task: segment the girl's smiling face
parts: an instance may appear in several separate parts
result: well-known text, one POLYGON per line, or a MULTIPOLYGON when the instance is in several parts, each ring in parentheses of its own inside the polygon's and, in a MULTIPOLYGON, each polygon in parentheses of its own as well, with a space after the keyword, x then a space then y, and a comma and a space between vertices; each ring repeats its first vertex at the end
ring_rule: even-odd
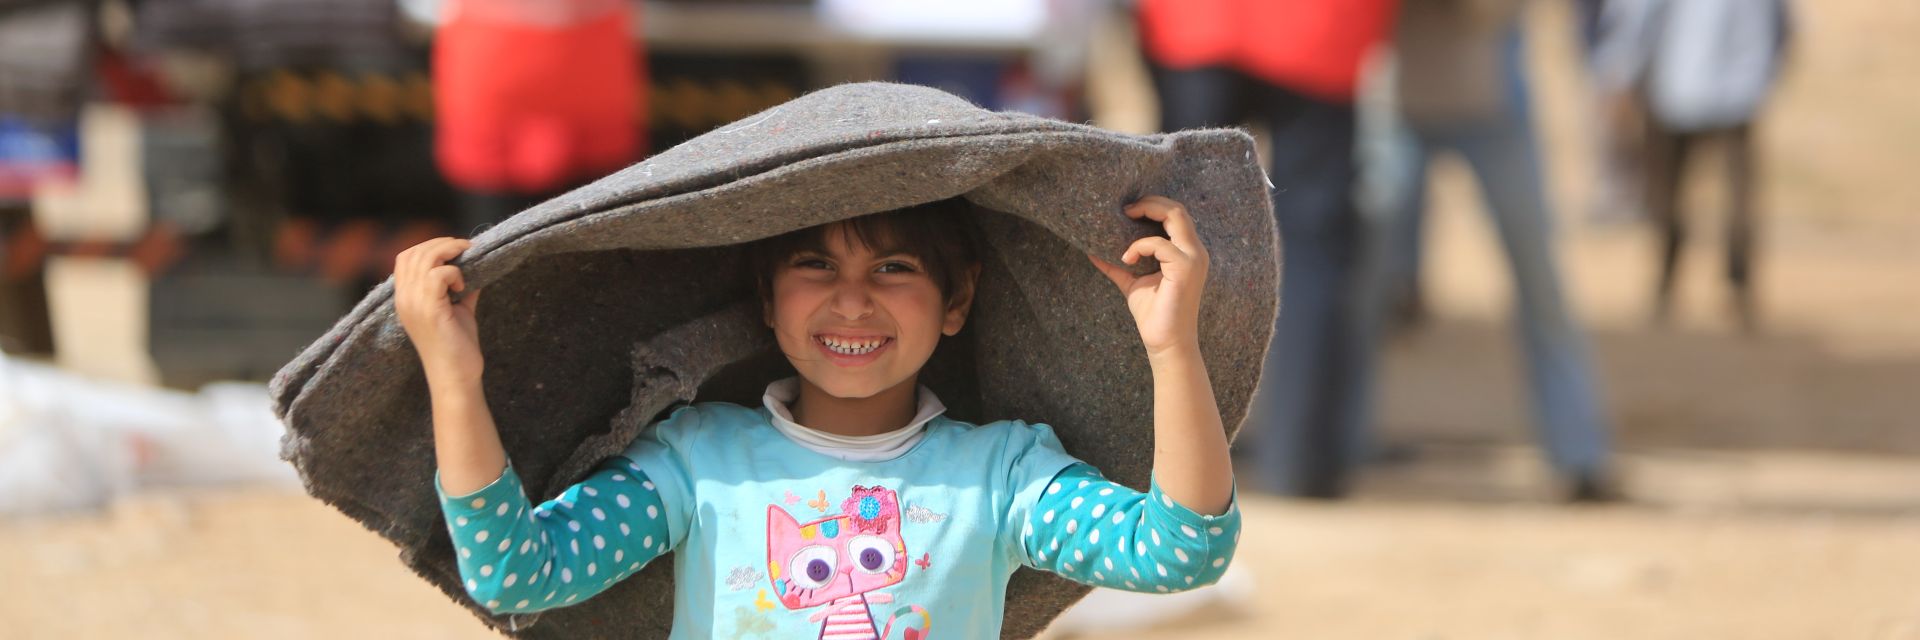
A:
POLYGON ((774 268, 766 320, 787 358, 806 381, 837 398, 866 398, 902 384, 911 384, 936 347, 942 335, 954 335, 963 327, 970 301, 971 277, 964 287, 957 287, 951 305, 931 275, 922 258, 902 250, 875 249, 842 224, 837 224, 826 230, 820 247, 800 250, 774 268))

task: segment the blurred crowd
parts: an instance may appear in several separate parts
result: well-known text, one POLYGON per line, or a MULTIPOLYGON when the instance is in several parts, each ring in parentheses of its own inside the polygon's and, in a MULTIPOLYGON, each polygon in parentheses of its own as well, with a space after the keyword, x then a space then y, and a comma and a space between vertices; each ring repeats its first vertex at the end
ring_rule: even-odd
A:
MULTIPOLYGON (((1114 63, 1094 43, 1115 24, 1157 95, 1160 130, 1245 125, 1262 135, 1285 271, 1276 333, 1241 449, 1247 486, 1284 495, 1334 499, 1347 494, 1355 471, 1383 453, 1370 434, 1382 336, 1420 325, 1427 312, 1420 271, 1429 164, 1453 154, 1470 166, 1513 278, 1514 319, 1540 444, 1571 501, 1619 499, 1609 424, 1584 334, 1562 287, 1526 66, 1525 0, 1187 0, 895 3, 860 0, 691 2, 602 0, 0 0, 0 347, 41 357, 87 346, 89 335, 60 335, 59 274, 79 262, 118 261, 151 283, 143 334, 162 383, 183 387, 223 378, 263 379, 388 273, 395 252, 433 235, 472 235, 529 206, 707 130, 824 85, 851 80, 889 80, 938 86, 990 107, 1095 121, 1086 69, 1114 63)), ((1584 124, 1601 154, 1582 218, 1598 224, 1647 223, 1659 230, 1658 280, 1647 284, 1654 317, 1664 318, 1692 217, 1679 209, 1689 162, 1715 154, 1728 197, 1725 268, 1738 322, 1752 328, 1758 163, 1753 132, 1782 67, 1794 26, 1785 0, 1571 0, 1591 91, 1584 124)))
MULTIPOLYGON (((1429 162, 1440 153, 1457 154, 1471 168, 1513 278, 1515 327, 1524 357, 1537 436, 1570 501, 1603 501, 1621 498, 1611 461, 1610 428, 1583 334, 1562 289, 1526 70, 1527 42, 1521 26, 1525 0, 1202 1, 1146 0, 1139 4, 1141 42, 1160 99, 1162 130, 1255 123, 1264 125, 1285 271, 1278 323, 1249 429, 1251 466, 1263 488, 1284 495, 1335 499, 1348 491, 1350 471, 1378 454, 1369 436, 1377 353, 1382 332, 1418 323, 1424 315, 1420 270, 1429 162)), ((1590 215, 1601 220, 1646 218, 1663 229, 1662 266, 1655 288, 1656 314, 1664 317, 1687 224, 1677 204, 1686 160, 1705 143, 1722 146, 1731 203, 1727 273, 1742 321, 1752 327, 1753 159, 1752 126, 1773 86, 1792 27, 1785 0, 1585 0, 1573 12, 1586 51, 1593 101, 1588 127, 1608 152, 1590 215)))

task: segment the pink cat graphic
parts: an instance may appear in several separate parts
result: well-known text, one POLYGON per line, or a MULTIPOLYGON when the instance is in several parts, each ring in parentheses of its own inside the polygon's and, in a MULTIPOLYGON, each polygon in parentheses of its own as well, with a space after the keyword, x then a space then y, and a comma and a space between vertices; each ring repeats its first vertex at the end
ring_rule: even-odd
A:
POLYGON ((768 577, 780 602, 792 611, 826 605, 807 619, 811 622, 824 621, 819 638, 838 640, 870 640, 888 637, 896 622, 902 622, 901 632, 906 640, 925 640, 930 626, 930 615, 918 605, 896 608, 883 628, 876 624, 869 605, 892 603, 892 595, 872 592, 902 582, 910 562, 900 530, 901 518, 895 491, 881 487, 853 487, 851 496, 840 505, 842 513, 801 524, 777 504, 768 506, 768 577))

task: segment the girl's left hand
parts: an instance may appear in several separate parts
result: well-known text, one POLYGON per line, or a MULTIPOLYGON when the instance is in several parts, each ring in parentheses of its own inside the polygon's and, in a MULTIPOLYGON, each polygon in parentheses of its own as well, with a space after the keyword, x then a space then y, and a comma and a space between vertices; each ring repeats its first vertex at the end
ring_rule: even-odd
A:
POLYGON ((1120 289, 1135 320, 1150 357, 1181 348, 1198 349, 1198 316, 1209 260, 1192 219, 1183 205, 1166 197, 1148 196, 1126 207, 1125 212, 1129 218, 1155 220, 1163 225, 1169 237, 1149 236, 1135 241, 1122 256, 1122 263, 1136 264, 1142 256, 1151 256, 1159 262, 1160 271, 1142 276, 1135 276, 1123 267, 1107 263, 1092 255, 1088 256, 1095 266, 1120 289))

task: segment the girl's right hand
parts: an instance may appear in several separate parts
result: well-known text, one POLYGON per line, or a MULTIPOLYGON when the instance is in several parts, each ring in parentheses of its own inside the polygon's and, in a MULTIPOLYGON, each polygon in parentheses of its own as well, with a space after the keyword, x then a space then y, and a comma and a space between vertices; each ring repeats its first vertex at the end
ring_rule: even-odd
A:
POLYGON ((460 268, 446 263, 472 245, 467 239, 443 237, 422 242, 400 253, 395 260, 394 302, 398 319, 415 347, 430 382, 437 380, 459 383, 479 381, 483 368, 475 314, 481 293, 479 289, 467 291, 460 268), (464 292, 458 304, 451 300, 450 292, 464 292))

